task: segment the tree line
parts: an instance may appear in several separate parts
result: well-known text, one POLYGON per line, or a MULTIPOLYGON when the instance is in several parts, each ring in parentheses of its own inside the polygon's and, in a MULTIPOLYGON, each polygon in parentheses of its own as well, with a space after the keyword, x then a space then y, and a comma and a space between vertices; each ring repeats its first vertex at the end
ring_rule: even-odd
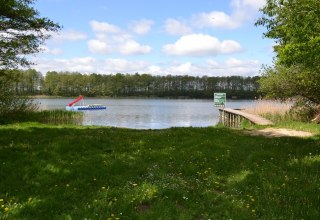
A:
POLYGON ((259 76, 252 77, 230 76, 217 77, 201 76, 187 76, 189 75, 179 76, 170 75, 164 76, 155 76, 148 74, 125 74, 119 73, 111 75, 95 74, 83 74, 76 72, 61 72, 49 71, 44 75, 32 69, 27 70, 16 70, 17 80, 13 85, 12 90, 18 95, 39 95, 58 96, 71 97, 81 95, 92 97, 99 97, 103 96, 114 97, 128 97, 132 96, 151 97, 168 97, 177 98, 181 97, 196 98, 212 98, 214 92, 226 92, 228 98, 247 99, 251 99, 259 96, 258 91, 259 86, 258 82, 259 76))
POLYGON ((265 27, 264 37, 275 40, 274 49, 275 55, 273 65, 262 70, 262 76, 260 82, 261 88, 259 89, 271 98, 280 98, 284 100, 290 98, 298 98, 297 106, 297 110, 305 112, 306 118, 313 117, 313 121, 320 123, 320 34, 320 0, 266 0, 265 5, 260 9, 262 16, 256 21, 256 25, 265 27))

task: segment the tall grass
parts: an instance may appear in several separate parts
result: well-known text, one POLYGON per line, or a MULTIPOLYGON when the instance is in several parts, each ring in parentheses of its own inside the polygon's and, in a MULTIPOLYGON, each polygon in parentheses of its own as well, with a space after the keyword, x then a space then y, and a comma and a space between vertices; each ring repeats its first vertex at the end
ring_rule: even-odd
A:
POLYGON ((250 106, 246 107, 244 111, 251 114, 259 115, 263 117, 265 117, 275 122, 278 122, 286 120, 294 120, 294 116, 291 112, 290 110, 292 109, 294 103, 292 102, 268 101, 270 100, 259 100, 255 102, 250 106))
POLYGON ((260 115, 271 114, 275 114, 284 115, 288 113, 293 105, 293 103, 291 102, 285 102, 273 101, 263 100, 259 100, 255 102, 250 106, 245 108, 245 111, 252 114, 260 115))
POLYGON ((62 110, 40 110, 42 111, 30 112, 29 112, 27 118, 32 120, 38 122, 50 124, 68 124, 81 125, 83 121, 83 113, 81 112, 77 112, 62 110))

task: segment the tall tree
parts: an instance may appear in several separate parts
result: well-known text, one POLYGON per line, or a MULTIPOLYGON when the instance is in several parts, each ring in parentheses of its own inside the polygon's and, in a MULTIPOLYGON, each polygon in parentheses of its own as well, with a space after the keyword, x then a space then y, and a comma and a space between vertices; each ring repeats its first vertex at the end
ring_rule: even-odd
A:
POLYGON ((260 11, 264 14, 257 20, 256 25, 264 26, 266 29, 264 36, 275 40, 274 50, 276 54, 274 66, 263 69, 263 76, 261 80, 261 91, 272 97, 276 97, 287 98, 296 96, 300 96, 308 103, 313 103, 313 105, 320 105, 320 24, 320 0, 266 0, 266 4, 260 11))
POLYGON ((277 55, 277 62, 281 64, 289 66, 298 64, 307 67, 311 65, 319 65, 320 55, 320 0, 266 0, 266 5, 261 9, 263 16, 257 20, 256 25, 260 25, 266 27, 267 31, 264 34, 265 37, 275 39, 276 45, 274 48, 277 55))
POLYGON ((40 45, 44 43, 44 41, 50 37, 50 32, 58 31, 61 27, 49 19, 44 17, 40 17, 38 11, 32 7, 34 0, 0 0, 0 68, 9 68, 29 65, 31 62, 27 59, 25 55, 36 53, 40 51, 40 45))
POLYGON ((17 96, 14 92, 13 86, 18 84, 17 83, 20 79, 14 75, 14 68, 29 66, 32 62, 26 56, 40 51, 40 45, 44 43, 44 41, 50 37, 50 33, 58 31, 61 27, 49 19, 44 17, 40 17, 39 13, 32 5, 34 4, 34 0, 0 0, 0 87, 1 85, 0 105, 1 109, 0 113, 0 117, 4 118, 10 115, 17 115, 24 112, 29 111, 34 109, 31 99, 17 96))

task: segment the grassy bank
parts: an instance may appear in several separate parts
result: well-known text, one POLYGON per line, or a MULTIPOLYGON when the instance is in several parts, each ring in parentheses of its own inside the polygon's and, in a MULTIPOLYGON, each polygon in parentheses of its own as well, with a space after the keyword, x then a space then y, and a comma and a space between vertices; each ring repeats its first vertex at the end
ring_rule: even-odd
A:
POLYGON ((314 133, 320 133, 320 125, 315 123, 307 123, 301 121, 309 121, 312 119, 309 119, 304 116, 297 114, 297 111, 292 111, 293 102, 282 102, 263 100, 256 101, 252 106, 246 107, 244 111, 255 115, 259 115, 268 119, 275 123, 274 127, 294 129, 297 130, 306 131, 314 133))
POLYGON ((32 123, 20 123, 0 127, 0 219, 216 219, 318 219, 320 215, 320 134, 310 138, 272 138, 247 136, 238 131, 221 128, 175 128, 163 130, 137 130, 95 127, 57 126, 32 123))
POLYGON ((20 112, 16 112, 2 116, 0 116, 0 125, 3 124, 8 124, 18 122, 38 122, 48 124, 66 124, 81 125, 83 121, 83 112, 70 111, 55 109, 53 110, 48 110, 32 111, 20 112))

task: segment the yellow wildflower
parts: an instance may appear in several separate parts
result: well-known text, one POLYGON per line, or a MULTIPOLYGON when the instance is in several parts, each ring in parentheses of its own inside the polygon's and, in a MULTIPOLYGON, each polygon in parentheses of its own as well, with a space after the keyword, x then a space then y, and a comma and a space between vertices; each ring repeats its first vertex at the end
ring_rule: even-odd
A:
POLYGON ((4 207, 4 212, 8 212, 9 210, 9 208, 7 206, 5 209, 4 207))

